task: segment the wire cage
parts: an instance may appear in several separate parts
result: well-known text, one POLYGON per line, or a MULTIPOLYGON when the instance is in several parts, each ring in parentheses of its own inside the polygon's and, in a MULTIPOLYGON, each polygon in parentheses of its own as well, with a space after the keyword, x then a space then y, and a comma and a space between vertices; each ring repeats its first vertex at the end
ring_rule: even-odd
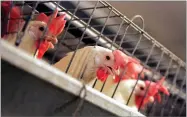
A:
MULTIPOLYGON (((153 73, 152 77, 148 78, 151 81, 157 81, 161 78, 153 76, 163 76, 167 78, 164 84, 168 89, 170 93, 170 96, 162 95, 162 103, 154 102, 150 104, 143 111, 140 106, 139 111, 147 116, 186 116, 185 108, 186 110, 186 71, 185 73, 186 68, 185 63, 153 38, 144 30, 144 20, 141 15, 137 15, 130 19, 121 13, 108 3, 104 1, 46 1, 42 2, 20 1, 11 2, 11 6, 10 10, 15 6, 19 6, 23 14, 21 18, 25 20, 25 24, 21 30, 21 36, 17 36, 17 39, 14 46, 18 46, 23 41, 22 38, 25 32, 27 26, 29 22, 33 20, 40 13, 44 13, 47 15, 51 15, 56 10, 58 10, 58 15, 66 14, 65 20, 67 21, 65 27, 64 31, 58 36, 58 42, 53 49, 48 50, 44 55, 43 60, 52 65, 53 65, 67 55, 67 53, 72 52, 72 56, 70 61, 69 61, 67 69, 63 71, 67 73, 72 63, 73 59, 76 55, 78 50, 87 46, 101 46, 112 50, 119 49, 123 52, 129 56, 133 57, 140 60, 143 67, 152 71, 153 73)), ((93 84, 92 87, 97 89, 98 91, 103 92, 107 81, 101 83, 100 81, 96 79, 93 84)), ((8 27, 3 24, 8 24, 7 21, 11 19, 10 14, 3 16, 1 29, 8 27)), ((11 33, 18 33, 16 32, 9 32, 8 33, 6 29, 1 32, 2 35, 7 35, 11 33)), ((115 91, 109 96, 113 97, 115 91)), ((2 10, 2 16, 4 11, 2 10)), ((82 54, 82 60, 84 57, 82 54)), ((46 32, 44 30, 44 35, 46 32)))

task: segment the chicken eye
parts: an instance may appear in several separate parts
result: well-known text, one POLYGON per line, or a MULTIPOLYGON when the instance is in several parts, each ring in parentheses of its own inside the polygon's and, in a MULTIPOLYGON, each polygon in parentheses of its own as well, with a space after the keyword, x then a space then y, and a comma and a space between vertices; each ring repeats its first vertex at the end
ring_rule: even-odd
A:
POLYGON ((44 31, 44 27, 42 26, 40 27, 39 28, 40 31, 44 31))
POLYGON ((106 56, 106 60, 110 60, 110 56, 106 56))
POLYGON ((140 90, 144 90, 144 87, 140 87, 140 90))

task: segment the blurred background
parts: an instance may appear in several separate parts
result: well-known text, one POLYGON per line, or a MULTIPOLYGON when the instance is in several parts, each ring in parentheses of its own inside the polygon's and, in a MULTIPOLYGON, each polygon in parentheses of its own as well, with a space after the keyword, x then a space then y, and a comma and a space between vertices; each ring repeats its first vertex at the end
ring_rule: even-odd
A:
POLYGON ((137 14, 142 15, 145 21, 145 30, 158 41, 170 50, 184 61, 186 61, 186 1, 135 1, 127 1, 123 2, 115 1, 108 1, 108 2, 125 15, 130 18, 137 14))

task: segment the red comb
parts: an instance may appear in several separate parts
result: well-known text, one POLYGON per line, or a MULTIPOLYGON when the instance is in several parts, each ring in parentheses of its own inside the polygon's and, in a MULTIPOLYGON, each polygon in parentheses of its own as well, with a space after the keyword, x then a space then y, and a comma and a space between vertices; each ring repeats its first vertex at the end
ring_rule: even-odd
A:
MULTIPOLYGON (((131 62, 128 62, 124 68, 126 69, 125 73, 124 74, 124 76, 123 73, 121 73, 125 71, 121 71, 120 75, 122 75, 123 75, 122 78, 122 80, 125 79, 138 79, 139 72, 140 73, 141 73, 141 76, 141 78, 144 78, 144 72, 146 72, 145 68, 144 71, 142 73, 141 72, 141 70, 142 72, 143 67, 139 64, 134 62, 129 61, 131 62)), ((114 82, 116 82, 114 83, 119 82, 120 78, 120 76, 116 76, 114 82)))
POLYGON ((11 5, 11 1, 4 1, 0 3, 2 4, 1 5, 4 10, 5 10, 5 15, 6 13, 7 17, 10 10, 10 18, 8 22, 9 23, 8 28, 8 32, 18 32, 19 24, 21 24, 21 22, 25 21, 19 18, 21 18, 21 12, 19 7, 15 6, 12 7, 11 12, 10 9, 11 5))
MULTIPOLYGON (((46 33, 46 35, 50 34, 49 35, 54 37, 51 38, 57 38, 57 37, 63 30, 65 26, 66 21, 64 20, 65 16, 65 14, 62 15, 58 17, 56 17, 58 12, 58 10, 55 10, 55 11, 52 15, 48 16, 43 13, 39 14, 36 18, 36 20, 46 22, 44 23, 48 23, 49 21, 48 29, 46 33), (50 18, 52 18, 51 21, 52 22, 49 22, 50 18)), ((44 41, 45 42, 41 42, 38 50, 38 58, 42 58, 42 57, 46 51, 47 51, 50 46, 50 45, 54 45, 50 42, 44 41)))
MULTIPOLYGON (((149 88, 147 93, 146 96, 143 101, 142 105, 143 109, 144 107, 148 102, 149 104, 149 101, 150 97, 154 97, 155 100, 156 98, 158 102, 161 103, 161 97, 158 91, 161 91, 167 95, 169 95, 169 93, 166 87, 162 86, 163 83, 165 79, 163 76, 159 81, 155 83, 155 82, 147 81, 145 81, 146 87, 148 87, 149 85, 149 88), (150 82, 151 82, 150 87, 149 84, 150 82)), ((135 98, 137 106, 139 107, 141 102, 143 98, 143 96, 136 96, 136 100, 135 98)))
POLYGON ((62 15, 58 17, 56 17, 58 12, 58 10, 54 10, 56 11, 52 14, 53 15, 47 16, 43 13, 39 14, 36 18, 36 20, 46 22, 44 23, 48 23, 51 17, 52 17, 50 24, 48 26, 48 33, 52 34, 54 36, 58 36, 63 30, 65 26, 66 20, 64 20, 65 16, 65 14, 62 15))

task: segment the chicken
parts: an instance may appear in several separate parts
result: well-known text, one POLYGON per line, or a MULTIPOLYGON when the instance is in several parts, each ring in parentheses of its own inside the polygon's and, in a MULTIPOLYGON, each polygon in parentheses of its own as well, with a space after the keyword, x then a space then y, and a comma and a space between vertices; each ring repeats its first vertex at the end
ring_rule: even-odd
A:
MULTIPOLYGON (((116 72, 114 68, 113 69, 114 63, 114 57, 111 50, 98 46, 87 46, 83 48, 77 50, 67 73, 71 75, 73 77, 78 79, 82 79, 81 81, 90 86, 92 85, 96 78, 99 78, 100 81, 104 81, 110 74, 114 76, 115 72, 116 72)), ((74 52, 68 52, 66 56, 56 63, 53 66, 64 72, 65 72, 72 57, 74 52)))
MULTIPOLYGON (((66 21, 64 20, 65 16, 65 14, 58 17, 56 17, 58 12, 57 10, 50 16, 46 16, 44 13, 40 13, 36 18, 34 21, 31 21, 29 22, 27 28, 26 26, 25 35, 22 31, 25 21, 21 19, 21 13, 19 7, 14 6, 11 13, 10 12, 10 17, 14 19, 10 20, 9 23, 8 31, 10 32, 14 31, 19 33, 17 34, 10 34, 12 33, 3 36, 3 39, 7 40, 10 44, 14 45, 17 39, 17 37, 24 36, 21 38, 21 42, 18 47, 32 55, 36 54, 35 56, 40 59, 41 59, 45 52, 50 48, 54 48, 53 44, 55 44, 58 42, 57 37, 63 30, 65 26, 66 21), (48 22, 50 18, 51 17, 52 17, 52 19, 48 26, 47 30, 44 36, 43 35, 48 22), (43 40, 39 40, 43 37, 45 38, 43 40), (19 18, 20 19, 15 20, 15 18, 19 18)), ((4 2, 4 5, 1 6, 5 8, 3 9, 8 9, 10 6, 10 2, 4 2)))
MULTIPOLYGON (((140 107, 141 105, 141 109, 145 109, 146 104, 153 102, 156 98, 159 102, 161 102, 161 98, 159 93, 158 92, 160 91, 166 94, 167 95, 169 95, 169 93, 167 89, 163 86, 162 85, 164 79, 162 78, 161 80, 157 82, 157 83, 146 80, 147 81, 139 80, 138 81, 135 79, 125 79, 121 81, 120 80, 119 86, 118 86, 113 98, 118 101, 124 104, 127 104, 127 106, 128 106, 137 111, 140 107), (130 99, 130 101, 129 98, 130 96, 132 91, 133 91, 132 95, 130 99), (151 84, 149 87, 149 83, 151 82, 151 84), (134 87, 134 92, 133 90, 134 87), (146 89, 149 88, 148 90, 146 89), (136 84, 136 86, 134 85, 136 84), (145 94, 146 92, 146 96, 145 94), (145 95, 145 99, 144 97, 145 95), (128 104, 126 103, 128 102, 128 104), (128 101, 129 100, 129 103, 128 101)), ((108 93, 113 94, 116 87, 116 85, 112 85, 112 86, 108 91, 108 93)), ((116 84, 115 81, 114 84, 116 84)))
MULTIPOLYGON (((137 111, 138 110, 136 102, 136 96, 143 96, 145 93, 145 85, 144 81, 140 80, 138 81, 136 86, 134 90, 134 92, 133 90, 133 89, 135 85, 137 80, 132 79, 129 79, 121 81, 119 85, 113 98, 118 101, 124 104, 127 104, 127 102, 129 98, 130 98, 128 105, 126 105, 132 108, 137 111), (132 90, 133 92, 131 99, 130 97, 132 90)), ((112 91, 116 88, 114 87, 112 87, 113 90, 112 91)))

